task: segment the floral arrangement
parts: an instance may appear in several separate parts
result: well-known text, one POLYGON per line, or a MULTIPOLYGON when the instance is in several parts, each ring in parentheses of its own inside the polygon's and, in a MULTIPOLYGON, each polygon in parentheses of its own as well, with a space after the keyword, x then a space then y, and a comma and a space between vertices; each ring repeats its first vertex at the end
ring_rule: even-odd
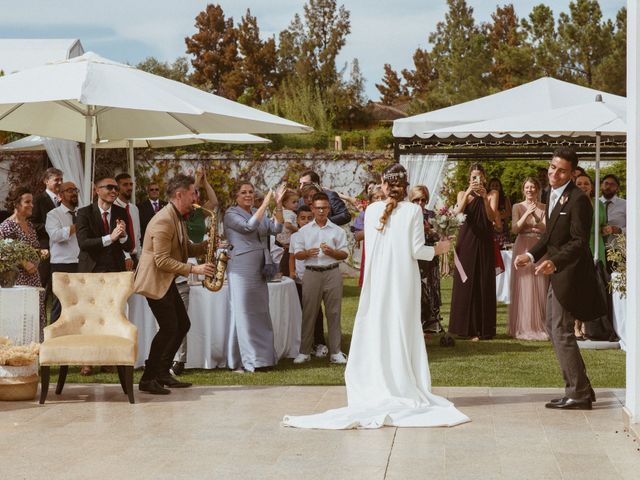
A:
POLYGON ((612 263, 613 271, 618 275, 612 275, 609 287, 612 292, 618 292, 622 298, 626 298, 626 238, 624 234, 616 234, 612 246, 607 249, 607 259, 612 263))
POLYGON ((10 239, 0 239, 0 272, 6 271, 15 270, 24 262, 28 262, 37 263, 40 258, 40 252, 26 243, 22 241, 10 239))
POLYGON ((443 277, 449 276, 455 267, 456 268, 464 282, 467 278, 455 251, 455 243, 459 229, 466 219, 466 215, 462 213, 457 213, 451 208, 440 201, 435 206, 435 213, 433 217, 428 219, 433 231, 438 235, 440 239, 449 239, 452 243, 451 251, 444 255, 441 260, 441 273, 443 277))
POLYGON ((466 215, 462 213, 457 213, 449 207, 439 202, 436 206, 435 211, 435 215, 429 219, 429 223, 434 230, 441 238, 454 239, 457 235, 459 229, 466 219, 466 215))
POLYGON ((5 337, 0 337, 0 365, 13 366, 25 366, 32 365, 37 359, 39 352, 39 344, 33 342, 29 345, 21 346, 13 346, 11 341, 5 337))

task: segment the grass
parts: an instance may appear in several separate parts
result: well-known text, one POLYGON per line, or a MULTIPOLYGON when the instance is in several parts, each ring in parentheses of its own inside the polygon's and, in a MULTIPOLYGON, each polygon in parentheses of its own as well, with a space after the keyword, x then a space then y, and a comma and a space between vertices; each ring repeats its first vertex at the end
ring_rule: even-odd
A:
MULTIPOLYGON (((545 387, 563 387, 564 385, 554 352, 549 342, 524 341, 512 339, 506 335, 507 306, 499 303, 497 315, 497 335, 494 340, 475 342, 457 339, 453 349, 439 346, 439 337, 435 336, 427 341, 427 347, 433 386, 545 387)), ((225 369, 209 370, 193 369, 180 376, 182 380, 204 385, 344 385, 344 366, 330 365, 327 359, 317 359, 313 356, 311 362, 294 366, 291 359, 283 359, 275 369, 269 372, 250 374, 236 374, 225 369)), ((620 388, 625 386, 625 353, 620 350, 583 350, 582 354, 592 383, 596 387, 620 388)), ((345 283, 342 313, 343 347, 348 352, 359 295, 356 279, 346 279, 345 283)), ((79 368, 70 368, 67 382, 80 383, 117 383, 117 374, 98 374, 88 377, 79 376, 79 368)), ((443 306, 442 312, 446 324, 448 320, 451 291, 451 279, 444 279, 442 284, 443 306)), ((135 379, 137 383, 142 372, 137 371, 135 379)))

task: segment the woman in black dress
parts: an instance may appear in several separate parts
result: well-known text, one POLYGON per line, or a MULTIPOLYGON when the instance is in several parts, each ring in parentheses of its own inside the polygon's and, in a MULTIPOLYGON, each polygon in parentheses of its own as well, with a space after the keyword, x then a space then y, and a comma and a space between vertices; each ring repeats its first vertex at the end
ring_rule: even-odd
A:
POLYGON ((496 309, 495 256, 493 238, 493 222, 497 215, 498 199, 498 191, 487 192, 485 172, 482 166, 476 163, 471 166, 469 186, 466 191, 459 192, 457 198, 456 213, 462 212, 466 214, 466 219, 459 232, 456 248, 456 252, 462 267, 462 273, 455 267, 451 306, 449 332, 464 337, 470 337, 474 340, 494 338, 496 331, 496 309))

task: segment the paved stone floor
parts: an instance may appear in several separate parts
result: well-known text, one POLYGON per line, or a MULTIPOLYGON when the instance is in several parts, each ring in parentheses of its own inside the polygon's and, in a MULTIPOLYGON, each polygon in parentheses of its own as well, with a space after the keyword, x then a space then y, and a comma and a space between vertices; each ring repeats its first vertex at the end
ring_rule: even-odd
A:
POLYGON ((413 429, 387 428, 363 431, 306 431, 280 427, 282 415, 310 413, 345 405, 344 387, 196 387, 160 397, 136 393, 137 405, 130 405, 117 385, 69 385, 60 397, 51 392, 46 406, 31 402, 0 402, 0 479, 8 479, 260 479, 456 479, 640 479, 640 446, 623 430, 622 409, 623 390, 600 390, 594 411, 553 411, 544 408, 544 402, 560 393, 557 389, 435 388, 434 392, 449 397, 473 422, 453 428, 413 429))

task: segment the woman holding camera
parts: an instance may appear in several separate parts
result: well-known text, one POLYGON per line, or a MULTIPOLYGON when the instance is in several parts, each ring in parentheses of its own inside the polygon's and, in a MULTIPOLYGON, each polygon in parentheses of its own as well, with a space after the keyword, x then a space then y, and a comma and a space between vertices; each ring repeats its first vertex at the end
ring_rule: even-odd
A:
POLYGON ((495 256, 493 238, 493 223, 497 215, 498 199, 499 193, 494 190, 487 193, 485 171, 481 164, 477 163, 470 166, 470 177, 468 189, 457 194, 456 213, 465 213, 466 219, 459 232, 456 251, 459 261, 454 269, 449 328, 449 332, 464 337, 469 337, 474 341, 493 338, 496 333, 496 307, 495 256))

